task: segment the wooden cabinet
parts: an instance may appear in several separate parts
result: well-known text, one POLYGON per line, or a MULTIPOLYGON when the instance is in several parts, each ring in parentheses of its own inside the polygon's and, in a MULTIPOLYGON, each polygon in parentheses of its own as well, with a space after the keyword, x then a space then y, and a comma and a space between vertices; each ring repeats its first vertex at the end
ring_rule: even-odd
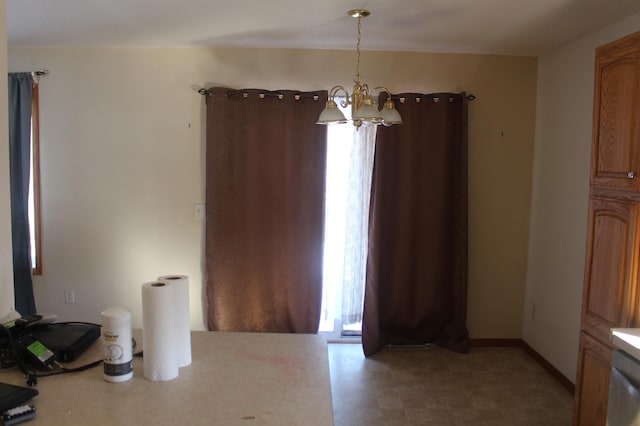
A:
POLYGON ((600 48, 596 50, 596 73, 594 99, 592 173, 591 184, 596 186, 638 191, 640 187, 639 171, 640 117, 640 54, 639 37, 635 34, 600 48))
POLYGON ((582 316, 581 328, 593 337, 603 342, 608 342, 610 329, 614 327, 631 327, 635 325, 636 313, 636 293, 638 246, 637 230, 638 226, 638 202, 613 199, 591 198, 588 221, 588 239, 590 243, 587 248, 582 316))
POLYGON ((578 359, 578 379, 576 383, 576 394, 581 395, 581 399, 577 401, 573 425, 586 426, 598 426, 606 424, 606 417, 612 354, 610 347, 601 343, 584 332, 580 336, 580 347, 578 359))
POLYGON ((612 350, 609 334, 612 327, 640 327, 638 279, 638 266, 640 254, 640 107, 640 31, 596 49, 596 57, 592 153, 586 259, 574 415, 573 426, 605 425, 606 421, 612 350))

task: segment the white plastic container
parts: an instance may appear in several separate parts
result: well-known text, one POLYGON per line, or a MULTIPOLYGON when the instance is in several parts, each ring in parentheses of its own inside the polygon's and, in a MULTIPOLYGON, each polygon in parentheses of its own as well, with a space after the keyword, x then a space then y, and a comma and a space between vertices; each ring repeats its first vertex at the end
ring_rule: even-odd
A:
POLYGON ((101 314, 102 318, 103 365, 104 369, 104 379, 109 382, 123 382, 131 379, 133 375, 132 341, 131 322, 131 314, 127 309, 119 307, 113 307, 104 310, 101 314))

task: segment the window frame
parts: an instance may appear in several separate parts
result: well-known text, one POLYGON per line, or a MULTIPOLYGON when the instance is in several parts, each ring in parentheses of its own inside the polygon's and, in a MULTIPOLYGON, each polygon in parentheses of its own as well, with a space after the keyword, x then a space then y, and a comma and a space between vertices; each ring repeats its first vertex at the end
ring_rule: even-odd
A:
POLYGON ((32 275, 42 275, 43 271, 42 262, 41 235, 42 237, 41 216, 41 195, 40 162, 40 137, 39 102, 39 83, 33 82, 32 103, 31 128, 31 149, 32 161, 31 165, 32 173, 33 199, 33 216, 35 264, 32 268, 32 275))

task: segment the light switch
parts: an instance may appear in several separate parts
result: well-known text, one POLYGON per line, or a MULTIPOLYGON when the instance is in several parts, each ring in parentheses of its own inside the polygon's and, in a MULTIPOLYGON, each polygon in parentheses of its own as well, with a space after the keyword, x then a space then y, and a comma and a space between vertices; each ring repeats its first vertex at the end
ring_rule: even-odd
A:
POLYGON ((198 220, 204 220, 204 211, 205 209, 203 204, 194 204, 194 218, 198 220))
POLYGON ((65 289, 64 292, 65 303, 68 304, 74 304, 75 302, 75 290, 65 289))

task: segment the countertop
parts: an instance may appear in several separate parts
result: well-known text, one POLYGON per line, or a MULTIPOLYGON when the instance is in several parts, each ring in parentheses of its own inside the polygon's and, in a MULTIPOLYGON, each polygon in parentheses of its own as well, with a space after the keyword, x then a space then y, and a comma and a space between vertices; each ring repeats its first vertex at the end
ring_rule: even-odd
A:
MULTIPOLYGON (((292 334, 197 332, 192 332, 192 364, 179 370, 178 378, 168 381, 151 382, 143 377, 143 359, 134 358, 134 378, 124 383, 110 383, 103 380, 102 366, 81 372, 40 378, 37 387, 41 393, 29 402, 37 407, 36 419, 30 425, 65 425, 88 424, 129 425, 133 424, 176 425, 333 425, 331 394, 326 340, 317 335, 292 334)), ((24 380, 18 369, 0 370, 0 381, 24 386, 24 380)), ((100 358, 100 339, 86 352, 70 367, 100 358)), ((139 331, 134 333, 140 350, 142 343, 139 331)))
POLYGON ((636 359, 640 361, 640 328, 613 328, 611 331, 611 340, 613 345, 624 351, 636 359))

